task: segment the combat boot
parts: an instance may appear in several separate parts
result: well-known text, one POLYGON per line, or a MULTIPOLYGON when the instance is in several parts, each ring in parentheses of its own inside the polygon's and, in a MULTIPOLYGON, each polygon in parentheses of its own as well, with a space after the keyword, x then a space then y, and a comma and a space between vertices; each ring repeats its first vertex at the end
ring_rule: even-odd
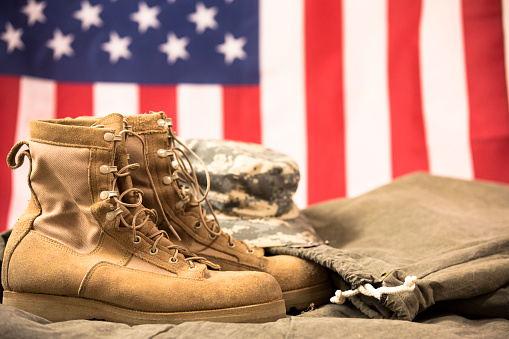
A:
MULTIPOLYGON (((300 258, 284 255, 266 256, 263 248, 252 247, 224 232, 214 214, 212 206, 208 205, 211 214, 208 218, 201 202, 208 203, 206 197, 208 190, 202 195, 192 166, 186 154, 176 144, 180 142, 171 128, 171 122, 163 112, 126 117, 127 124, 144 139, 147 151, 144 155, 137 142, 128 140, 127 145, 131 157, 143 167, 146 166, 152 175, 153 181, 142 171, 133 174, 133 183, 143 191, 146 205, 157 210, 161 217, 157 227, 167 230, 174 227, 180 239, 171 239, 175 242, 221 266, 221 270, 244 271, 260 271, 269 273, 276 278, 282 289, 287 311, 293 308, 301 310, 309 307, 313 302, 315 306, 328 302, 333 292, 327 270, 321 266, 300 258)), ((187 148, 188 152, 194 153, 187 148)))
POLYGON ((258 322, 273 321, 285 316, 284 301, 277 281, 268 274, 257 272, 221 272, 213 269, 217 266, 179 246, 170 242, 167 233, 156 228, 156 212, 142 206, 142 191, 133 186, 130 175, 140 170, 139 165, 128 160, 125 144, 126 137, 136 139, 135 134, 124 128, 123 117, 118 113, 99 119, 67 119, 30 122, 30 140, 16 144, 8 155, 8 165, 14 169, 21 165, 25 156, 31 161, 28 182, 32 195, 28 207, 15 224, 5 252, 2 270, 3 303, 55 321, 78 319, 101 319, 130 324, 153 323, 177 323, 194 320, 204 320, 230 322, 258 322), (25 144, 28 148, 17 155, 25 144))

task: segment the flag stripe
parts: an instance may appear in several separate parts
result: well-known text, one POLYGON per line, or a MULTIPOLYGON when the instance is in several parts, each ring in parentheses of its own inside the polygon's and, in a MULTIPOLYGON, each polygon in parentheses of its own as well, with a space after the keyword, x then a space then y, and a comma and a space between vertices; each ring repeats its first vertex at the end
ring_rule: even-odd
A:
POLYGON ((222 98, 223 96, 221 86, 217 85, 179 85, 177 88, 177 116, 179 136, 186 138, 223 139, 223 107, 222 98))
POLYGON ((82 116, 92 115, 93 109, 93 95, 92 86, 88 84, 62 83, 57 83, 56 88, 56 114, 57 118, 75 117, 82 116))
POLYGON ((294 200, 299 207, 307 206, 307 181, 308 176, 307 165, 307 135, 305 105, 303 24, 304 18, 304 5, 303 0, 260 0, 260 45, 261 93, 262 141, 264 145, 293 157, 299 166, 301 177, 298 190, 294 196, 294 200))
POLYGON ((505 77, 503 34, 502 28, 501 5, 500 1, 481 0, 477 1, 463 1, 463 17, 465 41, 465 54, 469 96, 471 145, 474 168, 476 178, 488 179, 509 182, 509 162, 499 155, 504 154, 509 156, 509 117, 507 91, 505 77))
POLYGON ((167 116, 173 120, 173 130, 177 132, 178 130, 178 126, 176 110, 177 110, 176 103, 176 86, 160 86, 140 85, 139 90, 139 113, 148 113, 151 111, 164 111, 167 116))
POLYGON ((424 130, 424 125, 422 113, 421 84, 419 65, 419 26, 421 11, 421 1, 415 0, 391 0, 388 4, 388 57, 389 91, 391 119, 392 175, 397 177, 410 172, 420 170, 428 171, 428 160, 424 130))
POLYGON ((308 139, 308 169, 309 173, 308 184, 308 203, 312 204, 321 200, 330 199, 345 195, 345 154, 343 96, 342 45, 342 9, 341 2, 336 0, 325 0, 317 1, 307 0, 306 5, 305 15, 306 67, 306 100, 308 139))
POLYGON ((13 225, 8 222, 8 208, 10 205, 12 188, 16 187, 12 181, 12 172, 6 165, 5 160, 10 149, 16 141, 15 137, 17 117, 18 111, 19 93, 20 82, 18 77, 0 76, 0 97, 1 109, 0 122, 2 130, 2 138, 0 138, 1 151, 0 155, 2 162, 0 165, 0 178, 2 178, 2 194, 0 194, 0 202, 3 207, 0 217, 0 232, 13 225))
POLYGON ((502 21, 503 27, 504 45, 505 67, 506 84, 506 88, 508 93, 509 98, 509 2, 504 0, 500 0, 502 5, 502 21))
POLYGON ((391 158, 387 68, 387 10, 386 1, 373 2, 368 0, 347 0, 343 2, 344 34, 345 107, 347 195, 354 196, 365 192, 373 188, 389 182, 392 178, 391 165, 391 158))
POLYGON ((465 69, 461 12, 461 4, 459 0, 444 1, 440 0, 423 0, 423 9, 420 36, 420 51, 422 86, 423 108, 429 160, 430 171, 434 174, 469 179, 473 178, 473 173, 469 139, 469 121, 465 69))
MULTIPOLYGON (((22 76, 20 82, 18 120, 17 118, 15 141, 28 140, 29 136, 29 124, 30 120, 53 119, 56 117, 55 101, 56 95, 56 85, 54 81, 22 76)), ((11 191, 11 203, 9 209, 9 219, 8 224, 11 228, 17 219, 26 208, 30 197, 30 192, 27 186, 28 161, 24 162, 23 166, 11 172, 12 186, 16 188, 11 191)))
POLYGON ((223 86, 224 139, 260 143, 261 139, 260 104, 260 93, 259 86, 223 86))
POLYGON ((120 113, 124 115, 134 115, 138 114, 139 104, 138 85, 127 83, 95 83, 93 86, 93 112, 95 116, 105 116, 111 113, 120 113))

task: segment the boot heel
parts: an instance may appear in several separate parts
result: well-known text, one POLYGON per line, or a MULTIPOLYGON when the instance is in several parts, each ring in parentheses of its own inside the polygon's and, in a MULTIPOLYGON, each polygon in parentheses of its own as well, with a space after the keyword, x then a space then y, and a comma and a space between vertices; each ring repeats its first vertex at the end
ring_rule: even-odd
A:
POLYGON ((97 314, 98 309, 93 303, 87 304, 83 299, 79 298, 31 293, 23 293, 8 291, 3 291, 3 304, 9 306, 28 312, 46 319, 53 322, 82 319, 98 319, 97 314))

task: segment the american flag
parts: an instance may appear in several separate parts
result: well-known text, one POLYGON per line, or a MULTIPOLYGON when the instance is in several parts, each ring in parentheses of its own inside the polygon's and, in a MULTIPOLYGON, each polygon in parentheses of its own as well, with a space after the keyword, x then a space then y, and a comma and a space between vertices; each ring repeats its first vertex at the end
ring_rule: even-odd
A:
MULTIPOLYGON (((102 116, 114 111, 127 115, 163 110, 174 120, 177 132, 181 137, 222 138, 260 143, 292 156, 300 165, 301 179, 295 200, 300 207, 333 198, 359 195, 409 172, 420 171, 460 178, 509 182, 509 112, 508 108, 509 0, 141 0, 137 1, 119 0, 1 0, 0 5, 0 68, 1 150, 3 160, 14 142, 28 138, 28 120, 93 115, 102 116)), ((0 231, 10 227, 26 207, 29 197, 26 181, 27 167, 13 171, 2 165, 0 171, 2 185, 0 231)))

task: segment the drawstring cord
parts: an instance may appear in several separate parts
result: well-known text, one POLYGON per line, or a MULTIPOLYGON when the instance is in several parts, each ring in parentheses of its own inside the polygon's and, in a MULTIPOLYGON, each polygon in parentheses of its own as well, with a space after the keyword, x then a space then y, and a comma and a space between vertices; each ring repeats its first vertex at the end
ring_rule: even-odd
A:
POLYGON ((337 304, 343 304, 347 298, 354 296, 358 294, 362 294, 367 296, 374 297, 379 300, 380 300, 383 294, 397 294, 405 292, 413 291, 415 288, 415 284, 417 280, 417 276, 407 276, 404 283, 402 285, 393 287, 385 287, 375 288, 370 284, 365 284, 360 286, 356 289, 345 291, 337 290, 334 297, 331 298, 330 301, 337 304))

